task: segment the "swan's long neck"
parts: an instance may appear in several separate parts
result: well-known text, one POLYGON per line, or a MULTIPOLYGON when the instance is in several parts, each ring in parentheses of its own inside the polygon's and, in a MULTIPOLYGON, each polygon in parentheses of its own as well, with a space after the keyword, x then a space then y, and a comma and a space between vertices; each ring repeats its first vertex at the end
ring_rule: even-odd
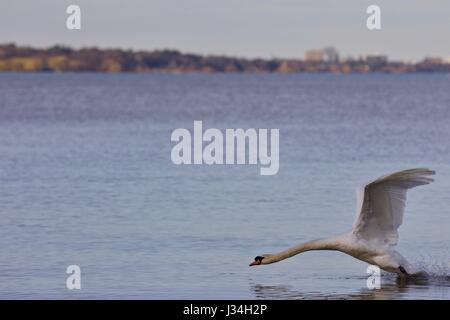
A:
POLYGON ((309 241, 290 248, 275 254, 271 258, 272 262, 277 262, 288 258, 306 251, 315 250, 339 250, 339 241, 335 238, 331 238, 327 239, 321 239, 309 241))

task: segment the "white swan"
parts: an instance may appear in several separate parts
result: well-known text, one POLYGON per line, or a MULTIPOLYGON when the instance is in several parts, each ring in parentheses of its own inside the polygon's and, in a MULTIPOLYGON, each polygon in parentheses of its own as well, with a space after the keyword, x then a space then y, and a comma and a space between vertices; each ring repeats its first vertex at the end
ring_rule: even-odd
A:
POLYGON ((313 240, 293 247, 276 254, 266 254, 255 257, 250 266, 269 264, 280 261, 306 251, 315 250, 336 250, 350 255, 358 259, 380 267, 386 271, 396 273, 403 276, 423 274, 412 267, 404 257, 392 248, 398 243, 398 228, 402 223, 405 207, 407 190, 414 187, 427 184, 433 181, 431 177, 435 172, 425 168, 417 168, 402 171, 380 177, 359 189, 357 201, 357 216, 351 231, 347 233, 326 239, 313 240))

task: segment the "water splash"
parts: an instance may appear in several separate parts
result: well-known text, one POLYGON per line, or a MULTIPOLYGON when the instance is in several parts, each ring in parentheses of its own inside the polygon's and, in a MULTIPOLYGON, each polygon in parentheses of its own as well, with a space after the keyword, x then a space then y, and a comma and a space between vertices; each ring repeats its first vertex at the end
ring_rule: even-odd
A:
POLYGON ((430 279, 446 281, 448 286, 450 283, 450 268, 449 270, 450 262, 448 251, 438 257, 428 254, 424 254, 420 255, 418 259, 414 263, 419 269, 425 271, 430 279))

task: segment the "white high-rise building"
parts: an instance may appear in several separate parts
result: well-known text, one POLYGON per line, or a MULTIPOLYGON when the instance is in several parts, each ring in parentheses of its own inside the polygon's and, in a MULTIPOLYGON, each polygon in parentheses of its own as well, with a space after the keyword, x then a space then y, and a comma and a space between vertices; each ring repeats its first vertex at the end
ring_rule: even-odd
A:
POLYGON ((305 60, 309 62, 323 62, 324 60, 324 51, 319 49, 313 49, 305 52, 305 60))

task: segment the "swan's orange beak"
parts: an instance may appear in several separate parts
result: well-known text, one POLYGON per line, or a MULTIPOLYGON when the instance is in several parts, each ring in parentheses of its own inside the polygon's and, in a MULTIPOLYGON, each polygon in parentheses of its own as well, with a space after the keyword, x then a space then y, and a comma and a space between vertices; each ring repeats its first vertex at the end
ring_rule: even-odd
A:
POLYGON ((251 266, 259 265, 260 264, 256 261, 253 261, 253 262, 248 265, 251 266))

